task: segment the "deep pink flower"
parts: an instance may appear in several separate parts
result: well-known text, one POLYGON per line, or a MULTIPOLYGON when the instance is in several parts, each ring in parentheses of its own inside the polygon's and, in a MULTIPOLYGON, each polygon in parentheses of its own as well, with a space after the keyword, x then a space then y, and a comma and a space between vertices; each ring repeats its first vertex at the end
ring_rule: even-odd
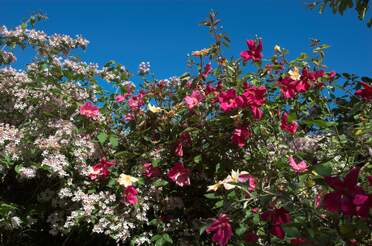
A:
POLYGON ((238 127, 240 128, 235 128, 232 134, 231 141, 232 139, 232 143, 240 147, 241 148, 243 148, 246 144, 247 139, 251 136, 251 133, 248 128, 244 127, 238 127))
POLYGON ((294 121, 290 123, 288 121, 288 115, 285 111, 282 116, 280 128, 287 132, 291 133, 292 134, 296 133, 298 126, 297 122, 294 121))
POLYGON ((190 178, 189 176, 191 172, 191 170, 187 168, 181 163, 176 163, 168 172, 167 174, 168 178, 175 182, 177 185, 182 187, 185 185, 190 185, 190 178))
POLYGON ((233 234, 232 230, 232 226, 231 226, 229 217, 225 214, 221 214, 216 218, 214 218, 212 224, 206 229, 206 233, 209 234, 214 231, 214 234, 212 238, 212 241, 216 242, 219 246, 223 246, 227 245, 233 234))
POLYGON ((297 81, 290 78, 291 77, 286 77, 284 78, 280 78, 277 82, 280 87, 280 90, 284 98, 288 99, 291 98, 295 97, 297 94, 297 81))
POLYGON ((278 208, 280 209, 268 210, 261 214, 261 218, 265 221, 269 222, 270 230, 271 233, 281 239, 284 239, 285 233, 281 225, 291 223, 291 218, 288 212, 288 211, 283 208, 278 208))
POLYGON ((192 96, 186 96, 184 99, 185 103, 186 103, 189 110, 191 110, 195 107, 198 106, 203 99, 203 96, 201 92, 197 90, 194 90, 191 95, 192 96))
POLYGON ((334 79, 337 74, 335 71, 331 71, 328 75, 329 76, 329 80, 331 81, 334 80, 334 79))
POLYGON ((289 164, 295 172, 300 173, 308 171, 308 167, 305 161, 303 159, 300 163, 296 163, 296 162, 292 156, 289 156, 288 161, 289 159, 289 164))
POLYGON ((117 101, 119 103, 124 101, 125 100, 125 96, 123 95, 119 95, 115 96, 116 103, 117 101))
POLYGON ((341 212, 346 215, 355 215, 363 217, 368 217, 369 210, 372 206, 372 196, 365 193, 365 192, 361 187, 357 185, 360 168, 354 166, 344 178, 343 181, 338 177, 330 176, 325 177, 325 182, 331 187, 336 191, 334 191, 326 194, 323 199, 323 204, 324 208, 331 212, 341 212))
POLYGON ((155 167, 150 163, 145 163, 144 166, 144 176, 149 177, 147 178, 155 177, 159 177, 161 174, 161 169, 159 167, 155 167))
POLYGON ((91 171, 89 174, 90 179, 93 180, 97 179, 98 177, 102 177, 104 178, 108 176, 110 172, 109 172, 108 168, 112 166, 116 162, 112 161, 108 161, 105 159, 101 159, 99 163, 97 163, 93 166, 91 171))
POLYGON ((99 113, 99 108, 91 103, 92 102, 85 102, 85 104, 80 106, 80 114, 85 116, 89 118, 94 118, 98 117, 99 113))
POLYGON ((209 63, 205 65, 204 70, 202 74, 202 75, 205 79, 213 69, 210 63, 209 63))
POLYGON ((315 199, 314 204, 316 208, 319 208, 321 205, 321 195, 319 194, 318 193, 315 197, 315 199))
POLYGON ((239 107, 245 107, 249 106, 251 109, 252 114, 255 119, 261 119, 263 115, 262 111, 259 107, 263 105, 265 101, 265 95, 266 91, 267 91, 265 86, 258 86, 260 87, 254 86, 250 87, 246 84, 245 86, 246 88, 245 92, 240 96, 236 98, 236 101, 239 107))
POLYGON ((290 241, 292 245, 299 245, 307 243, 307 240, 304 238, 298 237, 296 238, 290 240, 292 241, 290 241))
POLYGON ((129 186, 125 188, 123 193, 123 197, 125 201, 132 205, 136 204, 138 201, 138 199, 136 195, 138 194, 138 192, 134 186, 129 186))
POLYGON ((259 238, 256 233, 257 232, 251 231, 247 231, 245 235, 245 242, 249 243, 253 243, 257 242, 259 238))
POLYGON ((257 43, 256 40, 248 40, 246 41, 248 48, 248 50, 246 50, 240 53, 240 55, 243 59, 244 63, 245 62, 251 59, 255 62, 260 62, 263 57, 262 50, 263 50, 262 45, 262 41, 260 38, 257 43))
POLYGON ((237 108, 238 106, 237 102, 236 101, 236 93, 235 89, 232 88, 228 90, 220 92, 218 99, 220 103, 220 107, 223 111, 227 112, 237 108))
POLYGON ((360 82, 363 86, 365 88, 357 90, 355 93, 355 95, 357 95, 361 97, 366 101, 368 101, 372 100, 372 86, 371 86, 366 83, 362 81, 363 82, 360 82))

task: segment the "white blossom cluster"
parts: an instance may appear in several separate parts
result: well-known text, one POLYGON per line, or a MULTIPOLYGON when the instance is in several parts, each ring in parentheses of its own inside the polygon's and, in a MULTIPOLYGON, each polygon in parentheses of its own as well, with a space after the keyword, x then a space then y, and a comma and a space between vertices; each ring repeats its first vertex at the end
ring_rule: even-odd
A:
POLYGON ((150 71, 151 66, 149 62, 141 62, 139 65, 139 72, 137 72, 141 75, 145 75, 149 73, 150 71))

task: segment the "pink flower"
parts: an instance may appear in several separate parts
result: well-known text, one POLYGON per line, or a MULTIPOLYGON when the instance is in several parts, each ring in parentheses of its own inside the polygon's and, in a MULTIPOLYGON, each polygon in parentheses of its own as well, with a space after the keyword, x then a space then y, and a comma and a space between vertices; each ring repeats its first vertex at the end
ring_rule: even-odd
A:
POLYGON ((355 95, 357 95, 361 97, 366 101, 368 101, 372 100, 372 86, 371 86, 364 82, 360 82, 363 86, 365 88, 357 90, 355 93, 355 95))
POLYGON ((257 242, 259 238, 256 233, 257 232, 251 231, 247 231, 245 235, 245 242, 249 243, 253 243, 257 242))
POLYGON ((303 159, 300 163, 296 163, 293 157, 291 156, 289 156, 288 161, 289 159, 289 164, 295 172, 300 173, 308 171, 308 167, 304 160, 303 159))
POLYGON ((136 96, 132 96, 128 101, 129 106, 133 111, 138 109, 142 106, 144 105, 143 97, 145 96, 145 92, 143 91, 142 91, 136 96))
POLYGON ((288 212, 288 211, 283 208, 278 208, 280 209, 269 210, 261 214, 261 218, 265 221, 269 222, 270 232, 274 235, 281 239, 284 239, 285 233, 282 227, 280 226, 283 224, 291 223, 291 218, 288 212))
POLYGON ((204 70, 202 74, 202 75, 205 79, 213 69, 212 68, 211 64, 209 63, 205 65, 204 70))
POLYGON ((294 121, 291 123, 288 122, 288 115, 285 111, 282 116, 282 118, 280 128, 287 132, 291 133, 292 134, 296 133, 298 126, 297 122, 294 121))
POLYGON ((206 233, 209 234, 212 232, 216 233, 212 236, 212 241, 216 242, 219 246, 223 246, 227 245, 233 234, 232 231, 232 226, 230 225, 230 221, 229 217, 225 214, 221 214, 216 218, 214 218, 212 224, 206 229, 206 233))
POLYGON ((191 172, 191 170, 187 168, 181 163, 176 163, 168 172, 167 174, 168 178, 175 182, 177 185, 182 187, 185 185, 190 185, 190 180, 189 176, 191 172))
POLYGON ((355 215, 363 217, 368 217, 369 210, 372 206, 372 195, 368 195, 361 187, 357 185, 360 167, 353 167, 341 182, 340 177, 329 176, 325 177, 325 182, 335 190, 335 191, 326 194, 323 199, 323 204, 324 208, 331 212, 341 212, 346 215, 355 215))
POLYGON ((252 192, 256 188, 256 184, 255 179, 252 175, 245 173, 239 175, 238 180, 239 182, 243 183, 247 182, 248 184, 248 191, 252 192))
POLYGON ((124 116, 124 120, 129 121, 135 120, 134 119, 134 114, 133 113, 129 113, 125 115, 124 116))
POLYGON ((240 147, 241 148, 243 148, 246 144, 247 139, 251 136, 251 133, 248 128, 242 127, 238 128, 235 128, 232 135, 231 139, 233 144, 234 144, 240 147))
POLYGON ((161 169, 159 167, 155 167, 150 163, 145 163, 144 165, 145 173, 144 171, 144 176, 149 177, 147 178, 155 177, 159 177, 161 174, 161 169))
POLYGON ((236 93, 235 89, 228 89, 230 90, 220 92, 218 99, 220 103, 220 108, 225 112, 231 111, 232 110, 238 107, 238 105, 235 99, 236 97, 236 93))
POLYGON ((101 161, 93 166, 91 171, 89 174, 90 179, 93 180, 97 179, 98 177, 102 177, 104 178, 108 176, 110 172, 109 172, 108 168, 112 166, 115 162, 113 161, 111 162, 104 159, 101 159, 101 161))
POLYGON ((246 50, 240 53, 240 55, 243 59, 244 63, 245 62, 251 59, 255 62, 260 62, 263 57, 262 50, 263 50, 262 45, 262 40, 260 39, 259 38, 258 43, 254 40, 248 40, 246 41, 248 48, 248 50, 246 50))
POLYGON ((85 116, 89 118, 94 118, 98 117, 99 113, 99 108, 91 103, 92 102, 86 102, 85 104, 80 106, 80 114, 85 116))
POLYGON ((119 95, 115 96, 116 103, 117 101, 119 103, 124 101, 125 100, 125 96, 121 95, 119 95))
POLYGON ((288 99, 291 98, 295 97, 297 94, 297 81, 290 78, 291 77, 286 77, 284 78, 280 78, 277 83, 280 87, 280 90, 284 98, 288 99))
POLYGON ((203 96, 200 91, 196 90, 194 90, 191 95, 192 96, 186 96, 184 99, 184 100, 187 105, 189 110, 191 110, 195 107, 198 106, 203 99, 203 96))
POLYGON ((125 201, 132 205, 136 204, 138 201, 138 199, 136 195, 138 194, 138 192, 134 186, 129 186, 125 188, 123 193, 123 197, 125 201))

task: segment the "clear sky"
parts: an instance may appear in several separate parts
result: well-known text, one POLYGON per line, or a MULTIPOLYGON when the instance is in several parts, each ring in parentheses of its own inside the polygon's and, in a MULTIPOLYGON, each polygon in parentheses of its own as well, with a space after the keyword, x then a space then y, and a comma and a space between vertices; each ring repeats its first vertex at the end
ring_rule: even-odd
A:
POLYGON ((138 71, 138 64, 142 61, 150 61, 152 68, 158 78, 167 78, 174 75, 179 75, 186 71, 186 55, 192 51, 206 47, 210 44, 211 40, 205 28, 198 25, 201 20, 205 18, 211 9, 217 11, 223 22, 224 29, 229 35, 232 41, 231 50, 228 54, 238 56, 240 51, 246 48, 245 40, 256 35, 263 37, 264 53, 267 57, 271 56, 274 45, 278 44, 282 47, 288 48, 292 57, 297 56, 301 51, 309 52, 310 38, 317 38, 331 46, 326 55, 325 63, 333 70, 340 72, 347 72, 372 77, 372 28, 367 28, 365 23, 358 20, 354 11, 350 10, 343 16, 333 15, 329 9, 320 16, 317 11, 307 9, 306 3, 312 0, 166 0, 95 0, 91 1, 85 0, 0 0, 0 25, 13 26, 36 11, 42 11, 50 18, 39 27, 49 33, 64 33, 72 35, 81 34, 91 42, 83 56, 84 60, 102 65, 107 61, 113 59, 123 64, 133 72, 138 71))

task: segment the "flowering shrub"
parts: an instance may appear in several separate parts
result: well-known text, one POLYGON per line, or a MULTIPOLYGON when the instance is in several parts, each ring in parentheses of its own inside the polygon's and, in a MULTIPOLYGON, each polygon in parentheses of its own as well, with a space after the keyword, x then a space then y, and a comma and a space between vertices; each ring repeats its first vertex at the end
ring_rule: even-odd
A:
POLYGON ((1 27, 0 44, 4 47, 0 53, 0 209, 0 243, 8 245, 78 244, 83 245, 127 244, 134 245, 305 245, 370 245, 372 195, 371 190, 372 122, 370 78, 324 70, 323 59, 327 46, 313 41, 313 58, 303 53, 294 60, 288 60, 286 49, 276 46, 271 50, 265 46, 264 39, 247 40, 248 50, 243 47, 239 58, 229 60, 222 55, 230 40, 220 30, 215 14, 211 13, 203 25, 208 27, 215 40, 211 47, 193 52, 189 60, 192 72, 168 79, 149 78, 150 63, 141 63, 138 72, 143 81, 139 86, 129 81, 131 74, 124 66, 111 61, 101 67, 83 62, 72 55, 75 48, 86 48, 88 41, 81 37, 74 38, 64 35, 50 35, 34 29, 35 22, 44 16, 35 16, 13 30, 1 27), (16 59, 16 47, 33 47, 36 57, 22 70, 15 70, 11 65, 16 59), (115 92, 107 91, 100 86, 105 80, 115 92))

